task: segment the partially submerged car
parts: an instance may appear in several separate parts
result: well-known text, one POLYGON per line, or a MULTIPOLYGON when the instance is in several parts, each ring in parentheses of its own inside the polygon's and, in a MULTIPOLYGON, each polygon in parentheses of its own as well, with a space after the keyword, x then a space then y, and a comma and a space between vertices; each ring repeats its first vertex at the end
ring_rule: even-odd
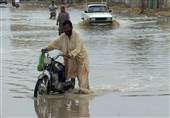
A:
POLYGON ((93 3, 87 4, 86 10, 84 11, 82 16, 82 20, 85 20, 89 22, 90 23, 112 23, 113 18, 111 12, 113 11, 109 10, 109 8, 106 3, 104 3, 100 2, 102 3, 93 3))
POLYGON ((8 4, 8 1, 6 0, 0 0, 0 4, 5 3, 3 4, 8 4))

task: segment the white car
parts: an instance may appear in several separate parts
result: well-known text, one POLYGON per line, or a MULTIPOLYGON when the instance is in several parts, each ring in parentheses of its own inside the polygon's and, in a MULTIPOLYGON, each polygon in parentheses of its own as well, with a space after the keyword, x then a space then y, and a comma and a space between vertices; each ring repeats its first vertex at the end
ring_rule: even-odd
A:
POLYGON ((0 0, 0 4, 5 3, 3 4, 8 4, 8 1, 6 0, 0 0))
POLYGON ((113 18, 111 12, 113 11, 109 10, 109 9, 107 5, 105 4, 107 3, 90 3, 92 4, 88 4, 86 9, 83 13, 82 16, 82 20, 85 20, 89 22, 90 23, 112 23, 113 18))

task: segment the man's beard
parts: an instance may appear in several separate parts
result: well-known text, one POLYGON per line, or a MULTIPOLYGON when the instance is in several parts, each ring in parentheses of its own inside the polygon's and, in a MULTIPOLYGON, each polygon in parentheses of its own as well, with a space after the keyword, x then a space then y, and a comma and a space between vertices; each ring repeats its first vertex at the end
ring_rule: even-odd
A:
POLYGON ((68 32, 66 32, 64 33, 68 36, 71 36, 72 34, 72 30, 68 32))

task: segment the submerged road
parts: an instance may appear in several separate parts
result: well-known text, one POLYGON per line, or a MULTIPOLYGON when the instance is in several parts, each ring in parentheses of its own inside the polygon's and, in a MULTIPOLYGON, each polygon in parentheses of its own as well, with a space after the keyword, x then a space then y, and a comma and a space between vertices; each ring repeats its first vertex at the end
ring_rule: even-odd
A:
MULTIPOLYGON (((169 95, 170 79, 169 71, 170 55, 170 21, 151 17, 135 16, 131 17, 118 15, 114 15, 114 18, 120 23, 120 27, 116 29, 109 26, 95 26, 85 27, 78 25, 81 21, 81 10, 76 8, 68 8, 74 28, 80 32, 88 48, 90 57, 90 83, 92 90, 99 94, 104 92, 105 93, 110 92, 119 96, 130 97, 135 96, 160 96, 169 95)), ((16 9, 9 6, 0 6, 0 11, 1 15, 0 19, 1 39, 1 77, 0 81, 1 91, 1 107, 2 111, 1 116, 4 117, 37 117, 37 116, 46 118, 51 116, 62 117, 79 117, 84 115, 88 117, 95 117, 106 113, 104 110, 95 110, 94 106, 98 103, 98 99, 93 101, 93 105, 91 102, 92 98, 74 99, 68 98, 56 100, 57 99, 47 100, 40 100, 43 104, 37 103, 33 98, 33 90, 37 79, 38 73, 36 69, 41 48, 46 47, 48 43, 58 37, 58 32, 55 20, 48 19, 49 17, 48 9, 42 8, 33 8, 35 9, 22 8, 16 9), (64 114, 68 116, 63 116, 64 114)), ((137 112, 133 114, 130 110, 127 114, 116 114, 115 112, 108 110, 109 116, 120 116, 124 115, 133 116, 154 116, 155 109, 151 107, 151 112, 146 110, 145 113, 137 112)), ((168 116, 168 99, 165 101, 161 99, 165 103, 165 110, 156 113, 159 116, 168 116)), ((55 51, 50 53, 55 56, 56 51, 55 51)), ((109 103, 114 106, 116 103, 109 103)), ((107 101, 107 97, 103 98, 107 101)), ((116 101, 120 99, 116 97, 116 101)))

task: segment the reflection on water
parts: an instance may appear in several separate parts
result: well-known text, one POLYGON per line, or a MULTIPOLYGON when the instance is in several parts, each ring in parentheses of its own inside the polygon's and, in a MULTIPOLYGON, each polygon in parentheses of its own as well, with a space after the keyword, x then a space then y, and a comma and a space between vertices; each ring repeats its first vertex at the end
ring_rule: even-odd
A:
POLYGON ((63 96, 52 98, 45 97, 41 96, 38 97, 38 98, 34 100, 34 105, 36 113, 39 118, 79 118, 81 117, 86 118, 90 118, 89 103, 91 99, 90 97, 76 97, 76 98, 69 96, 63 96))

